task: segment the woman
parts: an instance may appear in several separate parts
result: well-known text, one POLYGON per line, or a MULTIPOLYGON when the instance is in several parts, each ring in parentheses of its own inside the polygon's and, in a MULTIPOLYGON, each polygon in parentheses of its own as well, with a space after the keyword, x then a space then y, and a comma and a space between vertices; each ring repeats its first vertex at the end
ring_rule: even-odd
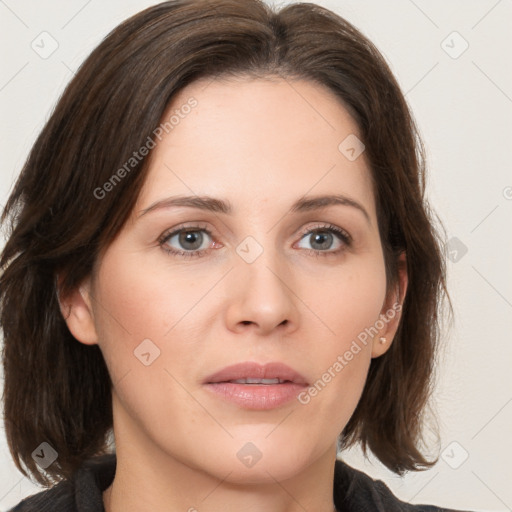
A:
POLYGON ((398 475, 433 465, 420 451, 422 415, 429 393, 438 339, 438 314, 445 287, 443 259, 425 198, 423 151, 411 116, 396 81, 378 50, 349 23, 326 9, 310 4, 290 5, 276 12, 258 0, 182 1, 157 4, 121 24, 93 51, 72 80, 34 146, 2 215, 13 227, 2 255, 1 323, 4 334, 4 411, 7 440, 18 469, 50 488, 24 500, 12 510, 94 511, 177 510, 353 511, 448 510, 400 502, 385 486, 336 459, 337 452, 358 442, 398 475))

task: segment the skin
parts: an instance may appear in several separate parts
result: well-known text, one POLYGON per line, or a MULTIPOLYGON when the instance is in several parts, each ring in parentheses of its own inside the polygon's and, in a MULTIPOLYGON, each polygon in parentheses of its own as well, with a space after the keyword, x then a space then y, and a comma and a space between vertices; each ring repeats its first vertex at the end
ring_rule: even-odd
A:
POLYGON ((371 360, 388 350, 398 326, 398 314, 383 327, 323 389, 305 405, 295 400, 277 408, 263 411, 244 409, 209 393, 202 384, 203 378, 231 364, 243 361, 283 361, 314 383, 347 350, 358 335, 404 298, 408 279, 402 267, 398 287, 388 291, 370 174, 364 155, 351 162, 337 147, 350 134, 359 134, 357 124, 329 89, 309 81, 238 79, 193 82, 174 97, 169 112, 194 97, 199 104, 152 149, 149 173, 129 221, 97 261, 95 272, 74 292, 60 301, 69 329, 79 342, 99 345, 114 383, 112 392, 117 459, 116 477, 104 494, 106 511, 205 511, 232 510, 290 512, 308 510, 331 512, 336 440, 353 413, 361 395, 371 360), (233 214, 215 213, 182 206, 141 212, 157 201, 179 194, 212 196, 231 202, 233 214), (289 213, 290 205, 301 197, 335 193, 350 197, 366 209, 369 220, 356 207, 337 205, 300 213, 289 213), (196 246, 176 236, 160 245, 159 238, 182 224, 209 229, 196 246), (353 238, 349 246, 334 234, 322 244, 315 243, 314 230, 331 224, 344 230, 353 238), (143 339, 151 339, 161 354, 147 367, 133 353, 143 339), (235 251, 248 235, 256 240, 264 252, 250 264, 235 251), (253 467, 246 467, 236 453, 250 441, 263 455, 253 467), (185 251, 203 251, 203 256, 188 258, 167 253, 163 248, 185 251), (383 335, 388 343, 378 343, 383 335))

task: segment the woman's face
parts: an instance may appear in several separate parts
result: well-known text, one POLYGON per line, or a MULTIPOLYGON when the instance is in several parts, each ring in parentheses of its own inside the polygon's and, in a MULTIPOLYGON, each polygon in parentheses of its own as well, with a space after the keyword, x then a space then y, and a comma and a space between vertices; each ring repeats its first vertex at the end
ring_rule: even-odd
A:
POLYGON ((113 381, 114 425, 117 449, 136 457, 182 464, 233 481, 257 482, 290 477, 322 456, 334 457, 336 439, 350 418, 362 393, 371 358, 383 354, 391 341, 396 321, 389 321, 397 297, 386 298, 385 268, 369 171, 359 144, 357 125, 330 91, 308 81, 229 80, 196 82, 183 89, 174 99, 164 121, 173 113, 179 117, 152 150, 148 177, 128 222, 97 263, 96 274, 80 290, 85 300, 77 299, 67 324, 80 342, 100 345, 113 381), (247 368, 219 377, 225 384, 212 384, 212 375, 229 366, 243 362, 282 363, 302 376, 302 380, 275 367, 275 372, 247 368), (290 379, 294 383, 227 383, 243 377, 290 379), (341 201, 306 201, 336 194, 341 201), (379 336, 387 336, 388 344, 379 344, 379 336))

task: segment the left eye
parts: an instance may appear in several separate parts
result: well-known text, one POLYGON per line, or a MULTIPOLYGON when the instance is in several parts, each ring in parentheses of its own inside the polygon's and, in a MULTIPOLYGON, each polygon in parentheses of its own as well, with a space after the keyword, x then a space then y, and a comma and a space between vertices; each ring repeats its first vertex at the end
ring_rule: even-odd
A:
POLYGON ((325 228, 321 228, 312 230, 305 234, 303 236, 301 240, 305 240, 310 239, 312 247, 302 247, 300 248, 311 249, 317 251, 326 251, 332 249, 336 250, 340 248, 343 244, 341 240, 342 235, 338 233, 331 229, 325 228), (338 243, 338 247, 331 247, 337 241, 338 243))

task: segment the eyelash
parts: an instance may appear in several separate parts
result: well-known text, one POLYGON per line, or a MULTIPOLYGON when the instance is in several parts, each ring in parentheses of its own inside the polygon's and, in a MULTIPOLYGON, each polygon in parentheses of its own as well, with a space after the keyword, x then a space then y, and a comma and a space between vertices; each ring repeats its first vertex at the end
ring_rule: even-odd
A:
MULTIPOLYGON (((195 225, 193 226, 180 226, 171 232, 166 232, 159 238, 158 242, 161 248, 167 253, 173 256, 187 258, 198 257, 202 257, 211 250, 211 248, 197 251, 180 251, 175 249, 171 249, 165 244, 174 236, 182 232, 205 232, 213 239, 212 232, 205 226, 195 225)), ((331 224, 321 224, 307 230, 300 235, 300 240, 306 236, 318 231, 323 231, 333 233, 343 242, 344 246, 334 251, 323 251, 311 249, 302 249, 313 255, 325 257, 335 256, 346 249, 346 247, 350 247, 352 242, 352 238, 346 231, 331 224)))

